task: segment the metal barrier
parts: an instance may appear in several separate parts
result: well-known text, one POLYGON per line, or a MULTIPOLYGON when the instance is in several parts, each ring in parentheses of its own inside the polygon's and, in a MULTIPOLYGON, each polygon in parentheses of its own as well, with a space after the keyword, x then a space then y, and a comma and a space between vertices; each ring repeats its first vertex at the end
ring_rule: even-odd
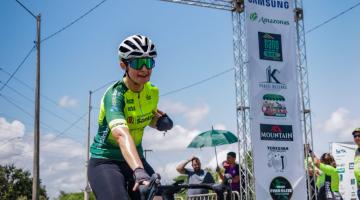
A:
MULTIPOLYGON (((216 193, 210 193, 206 194, 194 195, 189 195, 188 198, 188 200, 217 200, 217 198, 216 193)), ((240 200, 240 196, 239 192, 235 191, 233 191, 231 197, 232 200, 240 200)), ((226 193, 224 193, 224 196, 226 200, 226 193)))
POLYGON ((216 200, 217 198, 216 193, 209 193, 207 194, 191 195, 188 196, 188 200, 216 200))
MULTIPOLYGON (((240 195, 238 191, 232 191, 231 199, 234 200, 241 200, 240 195)), ((245 199, 245 197, 241 197, 244 199, 245 199)))

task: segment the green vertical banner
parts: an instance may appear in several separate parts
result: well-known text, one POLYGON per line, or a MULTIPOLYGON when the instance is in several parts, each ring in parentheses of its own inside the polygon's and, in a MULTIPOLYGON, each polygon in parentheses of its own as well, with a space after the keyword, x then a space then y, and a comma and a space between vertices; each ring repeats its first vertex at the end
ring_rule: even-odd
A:
POLYGON ((294 0, 245 0, 245 6, 248 56, 250 106, 250 127, 253 149, 256 199, 264 200, 307 200, 307 195, 305 171, 304 167, 303 142, 301 130, 299 96, 296 62, 296 25, 294 19, 294 0))

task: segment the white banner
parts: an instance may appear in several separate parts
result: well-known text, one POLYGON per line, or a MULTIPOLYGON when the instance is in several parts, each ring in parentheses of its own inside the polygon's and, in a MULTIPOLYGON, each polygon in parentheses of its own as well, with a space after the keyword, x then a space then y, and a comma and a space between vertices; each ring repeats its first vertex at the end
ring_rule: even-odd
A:
POLYGON ((353 144, 347 143, 331 143, 331 154, 333 155, 337 165, 337 169, 339 173, 340 184, 339 185, 339 189, 343 199, 348 200, 357 200, 357 188, 354 173, 354 157, 357 146, 353 144))
POLYGON ((296 65, 297 61, 296 56, 296 28, 294 20, 294 1, 290 0, 245 0, 245 6, 248 54, 249 60, 248 66, 249 72, 250 102, 250 113, 251 133, 254 157, 254 170, 256 182, 256 198, 262 200, 278 200, 282 199, 303 200, 307 198, 303 152, 303 144, 300 123, 300 115, 297 74, 296 65))

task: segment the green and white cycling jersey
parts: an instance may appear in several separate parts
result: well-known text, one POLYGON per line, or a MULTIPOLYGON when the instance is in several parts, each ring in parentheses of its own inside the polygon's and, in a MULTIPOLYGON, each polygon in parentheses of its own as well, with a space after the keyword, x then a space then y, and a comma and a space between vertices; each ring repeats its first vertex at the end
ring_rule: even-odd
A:
POLYGON ((325 175, 330 176, 331 180, 331 191, 336 192, 340 191, 339 190, 339 174, 337 170, 337 169, 332 166, 321 163, 320 164, 319 168, 321 172, 321 173, 317 180, 316 186, 319 188, 323 186, 325 182, 325 175))
POLYGON ((354 173, 357 184, 358 189, 360 189, 360 148, 358 148, 358 150, 357 148, 355 152, 354 165, 354 173))
POLYGON ((117 143, 112 134, 112 130, 116 127, 120 126, 128 128, 133 139, 140 157, 143 158, 142 139, 145 127, 149 125, 153 118, 155 112, 157 111, 158 97, 159 92, 157 88, 148 81, 144 86, 141 92, 134 92, 127 88, 123 80, 117 82, 107 89, 101 101, 100 114, 99 112, 98 122, 99 128, 90 149, 92 159, 93 158, 104 158, 124 161, 124 158, 117 143))

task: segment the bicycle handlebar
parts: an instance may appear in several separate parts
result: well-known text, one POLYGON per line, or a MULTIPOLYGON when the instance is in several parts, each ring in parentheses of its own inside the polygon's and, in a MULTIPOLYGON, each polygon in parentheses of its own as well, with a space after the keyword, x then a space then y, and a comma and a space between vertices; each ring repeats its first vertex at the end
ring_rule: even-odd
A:
POLYGON ((146 186, 142 184, 139 188, 140 193, 141 197, 142 200, 152 200, 155 195, 155 194, 160 195, 162 196, 163 200, 173 200, 174 198, 174 194, 178 192, 183 189, 208 189, 212 190, 216 193, 219 200, 223 200, 224 198, 224 192, 227 192, 227 196, 226 199, 230 199, 232 191, 230 185, 232 180, 232 176, 229 174, 225 174, 224 176, 224 180, 222 183, 216 184, 210 184, 206 183, 200 184, 183 184, 165 185, 161 185, 160 182, 161 178, 160 175, 155 173, 156 174, 153 174, 150 180, 150 184, 146 186))

